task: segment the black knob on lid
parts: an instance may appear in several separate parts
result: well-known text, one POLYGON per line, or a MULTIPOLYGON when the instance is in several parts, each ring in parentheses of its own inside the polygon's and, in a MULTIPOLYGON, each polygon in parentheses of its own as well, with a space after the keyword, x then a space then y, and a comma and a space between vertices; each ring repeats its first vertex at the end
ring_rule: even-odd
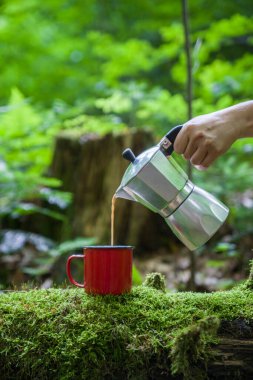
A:
POLYGON ((122 154, 123 158, 124 158, 129 161, 132 162, 134 162, 136 157, 135 156, 131 149, 128 148, 124 150, 122 154))

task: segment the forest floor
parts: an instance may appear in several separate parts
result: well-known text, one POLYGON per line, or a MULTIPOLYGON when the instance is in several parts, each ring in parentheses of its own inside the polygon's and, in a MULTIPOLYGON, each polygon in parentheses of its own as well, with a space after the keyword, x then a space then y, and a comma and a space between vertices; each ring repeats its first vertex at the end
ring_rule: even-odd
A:
MULTIPOLYGON (((194 286, 193 290, 200 291, 213 291, 230 289, 231 288, 248 277, 249 266, 248 263, 253 256, 253 251, 247 255, 245 254, 243 259, 237 256, 224 258, 224 256, 216 253, 208 252, 208 254, 195 255, 194 286)), ((165 248, 160 250, 135 257, 134 262, 137 268, 144 278, 147 273, 158 272, 165 276, 167 288, 172 291, 185 290, 189 290, 192 276, 191 272, 192 260, 191 256, 187 250, 183 249, 177 253, 168 253, 165 248)))

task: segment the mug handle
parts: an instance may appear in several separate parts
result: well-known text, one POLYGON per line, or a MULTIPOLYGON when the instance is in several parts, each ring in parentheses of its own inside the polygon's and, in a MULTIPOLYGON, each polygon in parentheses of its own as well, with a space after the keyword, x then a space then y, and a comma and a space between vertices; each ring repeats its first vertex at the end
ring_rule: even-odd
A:
POLYGON ((70 270, 71 262, 72 260, 77 258, 80 259, 85 259, 85 255, 73 255, 69 257, 68 258, 66 265, 66 269, 67 275, 71 283, 76 286, 81 288, 85 288, 85 281, 84 284, 81 284, 74 280, 71 274, 71 268, 70 270))

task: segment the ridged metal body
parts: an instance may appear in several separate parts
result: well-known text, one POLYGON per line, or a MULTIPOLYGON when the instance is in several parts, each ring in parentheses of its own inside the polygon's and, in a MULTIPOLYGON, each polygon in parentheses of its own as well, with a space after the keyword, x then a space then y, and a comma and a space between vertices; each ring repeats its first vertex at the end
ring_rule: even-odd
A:
POLYGON ((207 192, 194 185, 188 178, 186 174, 171 156, 168 158, 162 153, 159 145, 144 152, 136 158, 128 167, 116 192, 116 196, 136 201, 162 216, 175 234, 190 250, 194 250, 206 243, 224 222, 228 214, 228 208, 213 196, 207 192))

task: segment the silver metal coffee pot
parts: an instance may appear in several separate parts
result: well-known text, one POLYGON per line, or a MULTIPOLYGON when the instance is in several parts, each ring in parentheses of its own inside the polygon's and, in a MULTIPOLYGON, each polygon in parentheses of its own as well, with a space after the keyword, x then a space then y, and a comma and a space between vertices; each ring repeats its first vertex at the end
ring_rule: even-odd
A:
POLYGON ((126 149, 123 153, 123 157, 131 162, 125 172, 120 185, 115 194, 116 196, 141 203, 149 209, 161 215, 177 237, 191 250, 195 250, 204 244, 211 238, 224 222, 229 212, 228 208, 211 194, 196 186, 189 180, 187 175, 175 161, 171 156, 173 149, 173 143, 182 126, 177 126, 170 131, 160 142, 159 144, 145 151, 136 157, 130 149, 126 149))

